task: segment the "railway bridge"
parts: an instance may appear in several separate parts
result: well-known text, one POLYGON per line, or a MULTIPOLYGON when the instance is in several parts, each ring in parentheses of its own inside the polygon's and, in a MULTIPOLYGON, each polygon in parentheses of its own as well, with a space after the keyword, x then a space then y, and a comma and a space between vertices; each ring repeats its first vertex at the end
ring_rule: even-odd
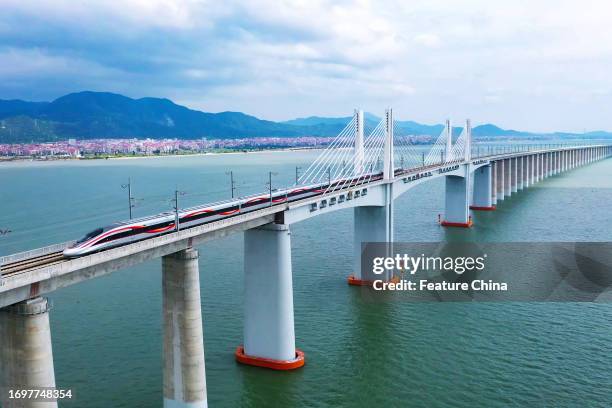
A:
MULTIPOLYGON (((449 120, 435 143, 426 150, 415 146, 408 135, 401 135, 389 108, 379 124, 365 133, 363 111, 357 110, 347 125, 304 173, 292 189, 260 194, 256 199, 266 203, 249 209, 228 201, 228 208, 238 206, 238 211, 230 211, 222 218, 181 229, 178 221, 175 229, 150 238, 73 258, 64 257, 63 251, 75 242, 62 243, 0 258, 0 367, 1 403, 4 408, 18 406, 5 395, 8 388, 55 387, 48 299, 43 296, 58 289, 107 274, 155 258, 162 258, 163 314, 163 385, 164 407, 207 407, 207 401, 197 245, 235 233, 244 233, 244 339, 235 352, 237 362, 279 370, 297 369, 304 364, 305 354, 295 346, 290 226, 305 219, 348 208, 354 212, 354 270, 347 282, 352 285, 368 285, 375 279, 389 280, 394 277, 360 270, 362 242, 394 242, 394 199, 418 185, 440 177, 445 178, 445 211, 440 223, 443 227, 472 228, 471 211, 492 211, 506 198, 547 178, 611 156, 612 145, 568 145, 488 147, 473 143, 469 119, 457 136, 449 120), (314 193, 301 195, 302 190, 314 193)), ((58 406, 54 401, 33 406, 58 406)))

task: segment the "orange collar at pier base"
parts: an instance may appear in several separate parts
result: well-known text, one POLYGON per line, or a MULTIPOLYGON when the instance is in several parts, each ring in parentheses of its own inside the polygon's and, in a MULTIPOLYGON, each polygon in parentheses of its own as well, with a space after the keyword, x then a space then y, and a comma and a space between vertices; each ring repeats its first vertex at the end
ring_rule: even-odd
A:
MULTIPOLYGON (((371 280, 362 280, 357 278, 353 275, 349 275, 347 279, 348 284, 354 286, 373 286, 373 285, 375 281, 371 280)), ((390 282, 398 283, 401 279, 397 276, 393 276, 390 280, 390 282)))
POLYGON ((290 370, 302 367, 305 363, 305 355, 303 351, 296 349, 296 358, 293 360, 278 360, 246 355, 244 352, 244 348, 242 345, 237 347, 235 354, 236 359, 239 363, 277 370, 290 370))
POLYGON ((473 226, 473 221, 470 219, 468 222, 464 223, 460 222, 456 222, 442 221, 440 223, 441 226, 448 227, 458 227, 469 228, 473 226))
POLYGON ((494 205, 490 206, 472 206, 468 207, 472 210, 481 211, 492 211, 496 210, 496 206, 494 205))
POLYGON ((350 275, 347 280, 348 284, 354 286, 371 286, 374 282, 370 280, 362 280, 357 278, 353 275, 350 275))

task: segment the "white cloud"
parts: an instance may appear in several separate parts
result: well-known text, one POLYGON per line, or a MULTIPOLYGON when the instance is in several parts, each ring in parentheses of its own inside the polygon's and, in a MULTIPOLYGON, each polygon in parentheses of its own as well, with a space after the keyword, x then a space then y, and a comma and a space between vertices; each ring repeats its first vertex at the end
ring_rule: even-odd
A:
POLYGON ((61 0, 31 2, 4 0, 0 26, 0 34, 10 39, 0 45, 0 51, 12 57, 13 68, 2 67, 3 78, 18 78, 23 87, 28 87, 28 77, 40 87, 40 78, 51 77, 47 71, 72 72, 86 83, 136 96, 148 95, 167 96, 209 110, 242 110, 272 119, 285 119, 293 116, 347 114, 357 105, 380 113, 385 106, 394 105, 397 117, 436 123, 449 114, 472 118, 476 121, 493 121, 503 126, 533 130, 570 130, 607 127, 612 107, 612 78, 607 71, 612 62, 612 5, 606 1, 586 0, 579 3, 569 0, 516 1, 503 3, 480 0, 452 2, 445 0, 375 2, 371 1, 281 0, 224 1, 202 0, 125 0, 121 2, 61 0), (24 41, 23 24, 27 22, 32 34, 24 41))
POLYGON ((417 34, 414 38, 414 42, 421 45, 428 47, 438 47, 440 44, 440 39, 437 35, 429 33, 420 33, 422 34, 417 34))

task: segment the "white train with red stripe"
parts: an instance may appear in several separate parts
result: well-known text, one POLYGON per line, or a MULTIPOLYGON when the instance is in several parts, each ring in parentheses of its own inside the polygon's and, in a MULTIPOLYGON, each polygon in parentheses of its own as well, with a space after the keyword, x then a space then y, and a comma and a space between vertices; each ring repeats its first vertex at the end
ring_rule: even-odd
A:
MULTIPOLYGON (((195 207, 179 210, 178 217, 180 230, 226 218, 267 207, 319 195, 326 191, 337 189, 349 188, 380 177, 380 174, 373 176, 363 176, 353 179, 337 180, 330 184, 319 184, 284 190, 278 190, 272 193, 272 201, 269 194, 261 195, 213 205, 195 207)), ((177 215, 173 212, 167 212, 153 216, 115 223, 92 231, 79 240, 72 246, 63 251, 63 256, 72 258, 127 244, 172 232, 177 230, 176 221, 177 215)))

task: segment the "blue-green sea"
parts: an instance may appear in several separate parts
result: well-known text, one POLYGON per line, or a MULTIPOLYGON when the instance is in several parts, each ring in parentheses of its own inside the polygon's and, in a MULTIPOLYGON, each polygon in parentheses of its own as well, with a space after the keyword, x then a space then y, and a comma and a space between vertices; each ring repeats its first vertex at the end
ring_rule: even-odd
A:
MULTIPOLYGON (((236 364, 232 353, 242 341, 243 263, 243 238, 240 233, 199 247, 209 407, 612 407, 612 303, 569 303, 371 302, 345 280, 352 267, 353 212, 349 210, 321 216, 291 226, 296 343, 306 354, 306 367, 292 372, 278 372, 236 364)), ((274 188, 292 184, 296 170, 303 172, 319 152, 298 151, 114 160, 0 163, 0 228, 13 231, 0 237, 0 256, 79 237, 91 229, 128 217, 127 178, 132 181, 136 217, 170 209, 175 189, 179 190, 180 207, 230 198, 229 170, 234 173, 238 196, 266 190, 270 170, 274 188)), ((77 400, 61 406, 90 408, 157 407, 162 406, 161 261, 157 260, 52 293, 51 323, 57 387, 74 391, 77 400)), ((606 160, 550 178, 499 203, 497 211, 475 214, 473 229, 443 229, 436 221, 444 206, 444 181, 437 179, 414 188, 395 202, 395 232, 397 241, 612 241, 612 160, 606 160)))

